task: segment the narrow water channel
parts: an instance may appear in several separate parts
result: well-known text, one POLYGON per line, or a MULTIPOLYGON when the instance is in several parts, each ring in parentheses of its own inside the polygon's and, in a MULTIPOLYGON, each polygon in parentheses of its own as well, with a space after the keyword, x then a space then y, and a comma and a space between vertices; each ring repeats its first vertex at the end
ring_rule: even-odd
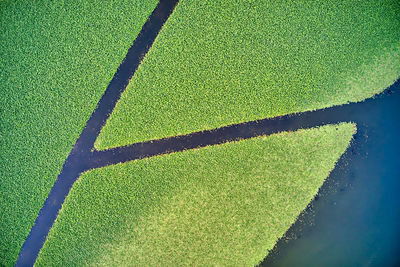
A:
POLYGON ((387 91, 388 96, 382 101, 376 101, 373 109, 367 108, 357 110, 358 132, 352 145, 339 162, 337 166, 321 189, 319 194, 308 209, 290 229, 284 238, 280 240, 261 266, 400 266, 400 129, 400 83, 396 83, 394 90, 387 91))

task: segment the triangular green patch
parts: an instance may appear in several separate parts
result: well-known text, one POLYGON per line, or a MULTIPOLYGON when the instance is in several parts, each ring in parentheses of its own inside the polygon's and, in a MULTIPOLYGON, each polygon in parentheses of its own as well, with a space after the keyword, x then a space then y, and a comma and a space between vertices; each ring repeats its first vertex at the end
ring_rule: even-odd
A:
POLYGON ((400 1, 338 1, 330 0, 315 2, 305 0, 293 1, 242 1, 218 0, 210 2, 201 0, 181 0, 175 10, 161 30, 149 52, 136 72, 95 143, 96 149, 105 149, 160 138, 210 129, 238 123, 328 107, 366 99, 390 86, 400 75, 400 28, 399 23, 400 1))
POLYGON ((313 198, 340 156, 348 146, 355 131, 355 124, 346 123, 338 125, 329 125, 317 128, 256 138, 154 157, 108 167, 87 172, 78 180, 69 194, 40 254, 37 264, 72 265, 92 264, 97 265, 119 265, 128 263, 140 266, 151 266, 159 264, 166 266, 189 265, 254 265, 261 261, 313 198))

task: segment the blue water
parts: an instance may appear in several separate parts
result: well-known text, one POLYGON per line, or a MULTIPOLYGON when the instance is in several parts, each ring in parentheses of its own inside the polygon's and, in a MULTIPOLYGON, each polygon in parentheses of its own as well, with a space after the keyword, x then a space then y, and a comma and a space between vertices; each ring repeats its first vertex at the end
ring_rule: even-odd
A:
POLYGON ((398 83, 393 91, 389 91, 384 101, 377 101, 373 107, 359 110, 357 116, 358 132, 352 145, 342 158, 322 188, 319 194, 308 209, 293 226, 260 266, 400 266, 400 118, 400 87, 398 83))

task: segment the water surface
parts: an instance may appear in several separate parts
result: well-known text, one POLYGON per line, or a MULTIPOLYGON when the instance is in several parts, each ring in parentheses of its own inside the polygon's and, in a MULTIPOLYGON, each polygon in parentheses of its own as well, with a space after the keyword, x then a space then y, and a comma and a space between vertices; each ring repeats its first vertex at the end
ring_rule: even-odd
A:
POLYGON ((354 119, 358 125, 358 131, 354 141, 320 191, 320 193, 312 203, 312 207, 307 210, 287 233, 287 237, 279 241, 275 248, 260 266, 400 266, 400 129, 400 84, 396 83, 392 89, 388 90, 383 101, 376 101, 369 107, 357 110, 357 114, 349 114, 349 118, 354 119))

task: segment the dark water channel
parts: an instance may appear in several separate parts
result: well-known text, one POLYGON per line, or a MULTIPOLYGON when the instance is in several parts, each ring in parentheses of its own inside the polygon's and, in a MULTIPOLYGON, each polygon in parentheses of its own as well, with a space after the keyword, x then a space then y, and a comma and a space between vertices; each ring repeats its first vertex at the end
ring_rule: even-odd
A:
POLYGON ((68 157, 65 162, 62 169, 53 186, 30 231, 21 249, 17 260, 14 266, 33 266, 42 247, 63 203, 74 183, 77 180, 81 173, 91 168, 90 160, 95 141, 102 128, 133 75, 150 48, 162 27, 176 6, 178 0, 160 0, 156 7, 143 26, 140 32, 129 49, 124 59, 117 70, 99 102, 96 108, 91 115, 68 157))
MULTIPOLYGON (((358 125, 358 132, 352 145, 344 155, 321 189, 319 194, 308 209, 292 227, 260 266, 400 266, 400 121, 400 84, 396 83, 386 94, 384 101, 376 101, 373 106, 358 109, 354 118, 358 125)), ((353 113, 348 115, 353 118, 353 113)))

